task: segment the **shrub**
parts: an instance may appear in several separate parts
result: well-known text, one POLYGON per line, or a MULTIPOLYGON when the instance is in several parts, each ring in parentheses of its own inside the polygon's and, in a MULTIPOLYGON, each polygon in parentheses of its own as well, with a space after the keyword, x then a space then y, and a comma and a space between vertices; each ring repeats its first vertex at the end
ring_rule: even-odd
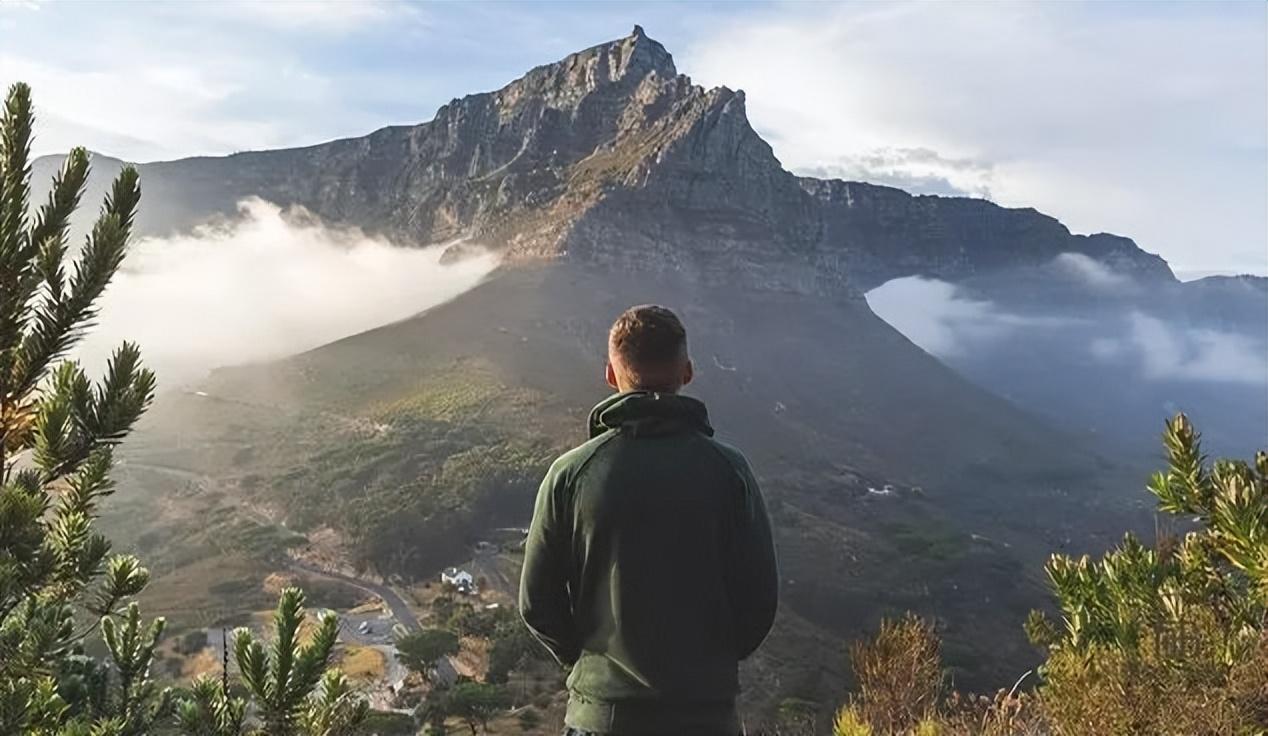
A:
POLYGON ((1224 460, 1209 463, 1201 451, 1200 436, 1182 413, 1167 423, 1164 439, 1169 468, 1153 475, 1148 485, 1161 512, 1189 519, 1195 527, 1181 538, 1161 535, 1152 549, 1132 535, 1098 560, 1054 555, 1046 567, 1061 613, 1060 623, 1033 612, 1024 624, 1029 637, 1047 651, 1036 692, 1018 692, 1023 680, 991 697, 954 694, 944 698, 937 638, 929 625, 912 617, 884 623, 875 638, 850 649, 859 690, 838 714, 833 728, 837 736, 903 735, 978 736, 1090 736, 1128 734, 1191 736, 1268 733, 1268 496, 1268 453, 1258 452, 1253 463, 1224 460))
POLYGON ((1210 734, 1267 730, 1265 686, 1248 679, 1268 669, 1264 640, 1268 608, 1268 454, 1258 452, 1253 463, 1224 460, 1208 463, 1201 450, 1200 435, 1182 413, 1168 422, 1163 436, 1169 468, 1153 475, 1148 486, 1162 512, 1192 520, 1196 527, 1181 538, 1161 536, 1155 548, 1148 548, 1132 535, 1098 561, 1055 555, 1046 567, 1063 616, 1060 627, 1035 613, 1027 623, 1028 634, 1050 652, 1043 673, 1042 698, 1055 734, 1107 733, 1210 734))
POLYGON ((935 712, 944 685, 940 654, 940 642, 931 624, 909 613, 900 621, 883 621, 879 632, 871 641, 853 643, 850 650, 851 662, 859 693, 853 702, 858 716, 880 733, 905 733, 935 712))

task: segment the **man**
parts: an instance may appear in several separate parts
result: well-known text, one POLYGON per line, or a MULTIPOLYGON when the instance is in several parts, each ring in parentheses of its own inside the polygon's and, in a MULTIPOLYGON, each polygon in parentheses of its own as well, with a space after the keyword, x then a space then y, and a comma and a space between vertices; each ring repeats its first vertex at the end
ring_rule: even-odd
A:
POLYGON ((683 325, 670 309, 651 305, 630 308, 617 319, 609 334, 606 380, 618 393, 596 406, 589 418, 590 440, 560 457, 549 470, 539 490, 526 547, 519 606, 526 624, 561 663, 571 667, 566 724, 571 734, 734 736, 742 731, 736 708, 738 662, 753 653, 770 630, 777 605, 778 579, 770 527, 762 496, 742 453, 714 439, 704 403, 677 393, 694 377, 683 325))

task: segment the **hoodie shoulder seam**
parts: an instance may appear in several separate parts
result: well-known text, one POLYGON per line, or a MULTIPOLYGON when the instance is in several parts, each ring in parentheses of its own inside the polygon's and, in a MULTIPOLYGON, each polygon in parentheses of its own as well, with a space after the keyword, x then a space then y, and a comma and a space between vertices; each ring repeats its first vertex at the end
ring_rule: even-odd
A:
POLYGON ((575 461, 575 467, 569 469, 570 473, 569 484, 573 484, 580 478, 585 469, 601 448, 620 433, 619 428, 612 428, 584 443, 573 451, 585 449, 578 453, 579 458, 575 461))

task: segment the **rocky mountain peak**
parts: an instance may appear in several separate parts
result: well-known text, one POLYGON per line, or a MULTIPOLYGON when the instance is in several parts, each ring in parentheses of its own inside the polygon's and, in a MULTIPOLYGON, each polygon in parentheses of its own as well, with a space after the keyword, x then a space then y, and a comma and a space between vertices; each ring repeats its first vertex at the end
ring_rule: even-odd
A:
POLYGON ((577 107, 587 97, 608 87, 617 86, 625 90, 632 90, 648 77, 671 81, 678 76, 672 57, 663 45, 647 36, 641 26, 636 26, 628 36, 591 47, 569 55, 562 60, 535 68, 497 93, 499 100, 504 104, 514 105, 524 100, 539 100, 556 109, 577 107))
POLYGON ((1042 264, 1065 252, 1083 253, 1116 269, 1170 279, 1166 264, 1121 236, 1076 236, 1054 219, 1028 209, 1005 209, 984 200, 921 196, 871 184, 799 178, 786 170, 747 118, 744 93, 721 87, 706 90, 678 72, 668 51, 637 25, 627 36, 599 44, 533 69, 499 90, 469 95, 441 107, 432 121, 310 147, 149 165, 142 171, 154 188, 138 224, 144 233, 185 228, 215 213, 232 214, 240 197, 258 196, 283 205, 300 204, 324 218, 387 234, 399 242, 420 244, 460 240, 496 248, 512 261, 570 260, 596 263, 615 270, 646 269, 692 275, 702 282, 748 285, 775 291, 856 295, 888 279, 913 273, 956 281, 990 269, 1042 264))

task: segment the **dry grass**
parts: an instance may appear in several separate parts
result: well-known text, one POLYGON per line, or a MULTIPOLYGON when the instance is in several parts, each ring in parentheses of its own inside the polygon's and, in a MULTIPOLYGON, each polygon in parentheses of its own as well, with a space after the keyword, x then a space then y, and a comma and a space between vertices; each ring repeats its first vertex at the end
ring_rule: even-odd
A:
POLYGON ((931 624, 909 613, 903 620, 882 622, 880 630, 873 639, 854 643, 849 651, 859 693, 852 704, 859 716, 881 733, 904 733, 914 728, 936 711, 943 688, 940 642, 931 624))
POLYGON ((181 661, 181 678, 186 681, 191 681, 200 676, 220 676, 222 664, 216 653, 210 648, 206 648, 181 661))
POLYGON ((1190 647, 1182 661, 1162 656, 1148 638, 1131 654, 1107 647, 1059 648, 1050 652, 1039 689, 1026 691, 1019 683, 992 696, 944 695, 937 636, 929 624, 909 615, 898 622, 885 622, 874 639, 856 644, 851 651, 859 690, 838 714, 834 724, 834 736, 1243 736, 1268 735, 1268 634, 1264 632, 1230 664, 1223 656, 1225 641, 1217 621, 1196 611, 1185 621, 1190 647))
POLYGON ((338 655, 338 666, 352 682, 360 684, 377 682, 385 676, 387 668, 386 656, 380 651, 371 647, 355 646, 346 646, 338 655))

